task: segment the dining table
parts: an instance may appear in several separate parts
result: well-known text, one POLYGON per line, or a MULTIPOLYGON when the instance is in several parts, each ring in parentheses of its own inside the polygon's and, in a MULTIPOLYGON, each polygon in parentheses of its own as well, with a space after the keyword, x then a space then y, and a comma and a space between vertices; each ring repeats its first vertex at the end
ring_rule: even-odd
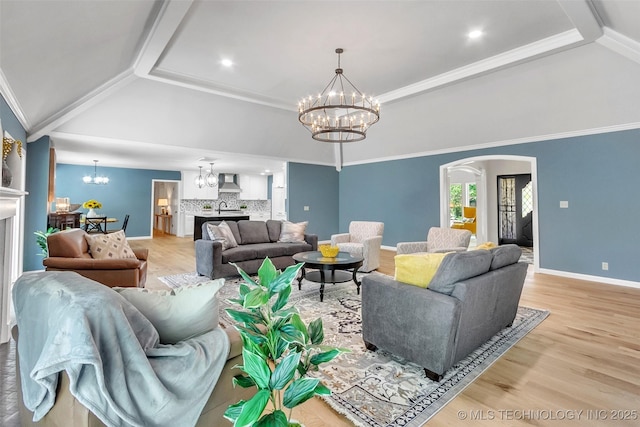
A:
POLYGON ((115 223, 119 221, 117 218, 104 216, 98 217, 86 217, 80 220, 81 227, 88 233, 102 233, 107 234, 108 232, 107 225, 110 223, 115 223))

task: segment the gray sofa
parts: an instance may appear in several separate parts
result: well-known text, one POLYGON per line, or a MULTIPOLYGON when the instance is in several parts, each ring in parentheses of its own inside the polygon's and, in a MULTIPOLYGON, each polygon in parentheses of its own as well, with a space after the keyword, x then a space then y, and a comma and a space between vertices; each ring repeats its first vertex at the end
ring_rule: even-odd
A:
MULTIPOLYGON (((237 270, 231 263, 236 264, 249 274, 256 274, 266 256, 270 258, 276 268, 281 269, 296 263, 292 257, 296 253, 317 250, 318 236, 313 234, 305 234, 305 242, 282 243, 278 241, 280 234, 282 222, 277 220, 257 221, 242 220, 238 221, 225 221, 229 226, 238 244, 236 248, 230 248, 223 251, 221 242, 210 239, 207 229, 207 221, 202 226, 202 239, 195 240, 196 270, 199 275, 207 276, 213 279, 238 275, 237 270)), ((209 221, 217 226, 220 221, 209 221)))
POLYGON ((363 338, 368 350, 383 349, 423 367, 428 377, 439 382, 447 370, 501 330, 511 325, 515 317, 527 270, 527 263, 518 262, 522 251, 517 245, 506 245, 487 250, 477 250, 446 254, 427 289, 399 282, 388 276, 378 275, 366 275, 362 281, 362 320, 363 338))

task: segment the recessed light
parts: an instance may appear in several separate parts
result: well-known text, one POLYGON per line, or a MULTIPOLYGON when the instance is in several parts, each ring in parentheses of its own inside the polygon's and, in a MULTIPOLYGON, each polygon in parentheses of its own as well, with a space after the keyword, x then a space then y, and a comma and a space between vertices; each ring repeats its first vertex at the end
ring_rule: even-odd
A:
POLYGON ((233 61, 229 59, 223 59, 222 58, 221 63, 224 67, 231 67, 233 65, 233 61))
POLYGON ((477 39, 484 35, 484 32, 481 30, 472 30, 474 31, 470 31, 467 35, 469 39, 477 39))

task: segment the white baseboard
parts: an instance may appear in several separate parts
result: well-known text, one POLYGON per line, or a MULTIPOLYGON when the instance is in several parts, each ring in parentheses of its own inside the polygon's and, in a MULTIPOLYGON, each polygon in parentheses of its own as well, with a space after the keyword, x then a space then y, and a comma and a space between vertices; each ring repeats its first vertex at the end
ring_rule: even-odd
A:
POLYGON ((606 277, 589 275, 582 274, 562 271, 549 269, 539 268, 536 273, 546 274, 575 279, 594 282, 613 285, 629 287, 634 288, 640 288, 640 282, 636 282, 606 277))
POLYGON ((150 236, 144 236, 126 237, 127 240, 141 240, 152 239, 152 236, 148 235, 150 236))

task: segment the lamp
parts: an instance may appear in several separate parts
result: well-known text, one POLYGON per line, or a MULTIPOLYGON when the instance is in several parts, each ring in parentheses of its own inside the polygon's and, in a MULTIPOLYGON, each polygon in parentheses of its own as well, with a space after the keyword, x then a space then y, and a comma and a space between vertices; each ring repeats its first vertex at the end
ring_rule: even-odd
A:
POLYGON ((93 160, 94 164, 94 172, 93 176, 87 175, 83 177, 83 179, 84 183, 89 184, 108 184, 109 180, 109 178, 104 176, 98 176, 97 173, 97 164, 98 160, 93 160))
POLYGON ((213 164, 215 163, 210 163, 210 169, 209 173, 205 176, 205 181, 207 186, 212 187, 216 187, 218 183, 217 175, 213 173, 213 164))
POLYGON ((203 188, 205 185, 205 179, 202 175, 202 166, 199 166, 200 169, 199 176, 195 178, 195 185, 199 188, 203 188))
POLYGON ((56 213, 68 213, 70 209, 70 200, 67 196, 62 198, 56 198, 55 201, 55 205, 56 213))
POLYGON ((159 198, 157 204, 160 208, 161 206, 161 211, 163 215, 167 213, 166 208, 169 205, 168 200, 169 199, 163 198, 159 198))
POLYGON ((340 67, 340 56, 344 50, 339 48, 334 51, 338 54, 338 67, 335 71, 336 74, 321 93, 315 98, 310 96, 298 103, 299 120, 312 134, 313 139, 324 142, 339 143, 360 141, 366 138, 366 132, 368 128, 379 120, 380 104, 371 97, 367 97, 357 89, 345 75, 340 67), (345 88, 345 80, 348 84, 345 88))

